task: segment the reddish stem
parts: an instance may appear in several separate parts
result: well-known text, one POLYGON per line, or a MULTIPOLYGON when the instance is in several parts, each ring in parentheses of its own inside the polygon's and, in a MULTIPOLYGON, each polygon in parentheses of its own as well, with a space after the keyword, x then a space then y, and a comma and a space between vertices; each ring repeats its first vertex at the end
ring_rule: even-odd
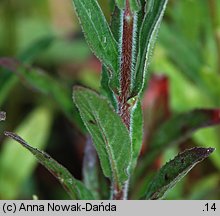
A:
MULTIPOLYGON (((122 120, 128 129, 129 131, 130 129, 130 106, 128 103, 128 99, 130 95, 131 75, 132 66, 133 36, 134 18, 133 14, 130 9, 129 0, 126 0, 126 7, 123 14, 123 24, 122 29, 123 27, 122 36, 122 48, 121 55, 120 76, 120 94, 118 98, 118 112, 121 117, 122 120)), ((117 185, 113 185, 113 190, 112 199, 115 200, 119 200, 126 199, 127 197, 127 185, 128 183, 126 182, 121 189, 117 185)))

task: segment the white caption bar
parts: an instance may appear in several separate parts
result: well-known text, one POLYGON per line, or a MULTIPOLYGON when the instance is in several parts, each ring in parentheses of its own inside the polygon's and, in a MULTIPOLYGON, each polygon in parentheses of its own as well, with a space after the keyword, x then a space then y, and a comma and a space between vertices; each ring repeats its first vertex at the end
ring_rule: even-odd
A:
POLYGON ((89 216, 93 215, 118 216, 131 216, 138 215, 136 216, 148 215, 159 216, 163 215, 176 216, 187 216, 185 215, 194 216, 203 216, 209 215, 211 216, 220 215, 220 201, 215 200, 203 201, 52 201, 5 201, 1 200, 0 203, 0 215, 19 215, 23 216, 28 215, 28 216, 35 215, 43 216, 44 215, 60 215, 64 216, 66 215, 89 216))

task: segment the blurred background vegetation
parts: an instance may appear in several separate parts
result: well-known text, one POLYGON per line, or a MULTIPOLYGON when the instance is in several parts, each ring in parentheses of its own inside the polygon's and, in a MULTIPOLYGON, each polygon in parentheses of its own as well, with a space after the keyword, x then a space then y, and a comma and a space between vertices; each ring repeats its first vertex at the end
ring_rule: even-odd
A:
MULTIPOLYGON (((44 150, 69 169, 76 178, 82 179, 82 170, 83 154, 86 138, 80 123, 77 112, 73 107, 71 93, 73 85, 79 84, 98 90, 100 78, 101 64, 91 53, 85 41, 72 6, 72 0, 40 0, 36 1, 24 0, 0 0, 0 64, 6 66, 0 68, 0 109, 7 112, 7 121, 0 123, 0 199, 31 199, 34 194, 41 199, 64 199, 68 198, 56 179, 40 165, 36 163, 34 157, 17 144, 6 139, 3 135, 4 130, 15 131, 32 145, 44 150), (23 64, 28 65, 28 72, 23 68, 23 64), (4 57, 16 58, 19 62, 4 57)), ((172 114, 190 110, 194 108, 211 108, 220 106, 220 0, 170 0, 164 20, 160 31, 156 48, 153 56, 148 79, 156 84, 147 86, 148 92, 153 92, 154 101, 163 101, 156 104, 154 108, 150 107, 148 96, 144 97, 143 108, 148 110, 144 113, 146 131, 166 120, 172 114), (154 117, 155 108, 160 111, 156 116, 162 116, 159 120, 154 117)), ((178 146, 167 149, 157 162, 155 169, 178 153, 179 151, 192 146, 217 147, 216 151, 210 158, 199 165, 180 183, 168 194, 168 199, 220 199, 220 126, 197 131, 192 138, 178 146)), ((110 20, 110 0, 99 0, 107 19, 110 20)), ((136 191, 130 196, 135 198, 136 191)))

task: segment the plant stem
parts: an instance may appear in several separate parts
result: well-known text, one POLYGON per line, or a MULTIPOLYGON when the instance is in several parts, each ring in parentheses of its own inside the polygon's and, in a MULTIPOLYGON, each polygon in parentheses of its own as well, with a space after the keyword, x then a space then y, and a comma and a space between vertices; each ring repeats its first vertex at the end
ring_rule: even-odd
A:
POLYGON ((112 195, 111 193, 112 200, 125 200, 127 199, 127 195, 128 187, 127 189, 128 185, 128 182, 127 182, 123 185, 122 189, 119 189, 119 187, 113 183, 112 188, 112 195))
MULTIPOLYGON (((118 112, 121 117, 122 120, 130 132, 130 106, 128 103, 128 99, 130 95, 131 76, 132 68, 133 51, 134 25, 134 15, 131 11, 129 3, 129 0, 126 0, 126 6, 123 13, 122 23, 121 52, 120 78, 120 94, 118 98, 118 112)), ((128 180, 123 186, 121 189, 116 185, 113 184, 113 190, 112 199, 114 200, 118 200, 127 199, 127 194, 128 184, 128 180)))
POLYGON ((130 9, 129 2, 130 1, 126 0, 126 7, 123 14, 122 37, 121 59, 120 72, 120 94, 118 100, 119 115, 120 115, 123 121, 129 130, 130 124, 130 114, 129 105, 127 102, 130 92, 131 76, 132 62, 133 36, 134 20, 134 16, 131 11, 130 9))

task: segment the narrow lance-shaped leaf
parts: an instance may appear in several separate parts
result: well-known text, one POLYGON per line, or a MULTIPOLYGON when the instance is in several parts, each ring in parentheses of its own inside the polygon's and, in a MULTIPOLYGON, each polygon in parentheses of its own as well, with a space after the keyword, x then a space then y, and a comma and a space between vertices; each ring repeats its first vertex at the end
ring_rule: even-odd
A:
MULTIPOLYGON (((27 62, 30 63, 51 45, 55 38, 51 36, 50 37, 46 37, 41 39, 35 43, 26 48, 24 51, 19 54, 17 58, 23 62, 27 62)), ((8 95, 13 88, 19 80, 15 75, 7 72, 8 71, 3 71, 3 74, 1 71, 0 79, 2 82, 0 80, 0 107, 6 99, 8 95)))
POLYGON ((82 119, 90 134, 92 138, 98 154, 104 174, 107 177, 111 178, 120 189, 123 184, 128 178, 128 169, 130 164, 131 152, 131 143, 128 131, 121 119, 113 110, 106 99, 100 96, 94 92, 90 90, 80 87, 75 87, 73 94, 73 98, 80 112, 82 119))
POLYGON ((108 98, 108 99, 111 103, 115 109, 116 111, 117 109, 117 104, 116 97, 115 97, 113 92, 109 86, 109 83, 110 77, 108 73, 107 69, 103 64, 102 69, 101 84, 100 93, 107 98, 108 98))
POLYGON ((146 194, 146 199, 162 199, 170 189, 171 189, 190 171, 195 165, 203 160, 209 156, 214 150, 213 148, 192 148, 194 149, 187 150, 177 156, 172 160, 162 167, 158 173, 153 179, 151 183, 149 185, 146 194))
POLYGON ((4 121, 6 118, 6 113, 1 111, 0 112, 0 121, 4 121))
POLYGON ((77 126, 79 126, 83 131, 84 129, 82 122, 78 113, 76 110, 72 111, 74 107, 75 108, 72 103, 71 96, 71 92, 69 92, 67 88, 45 73, 41 70, 33 67, 29 67, 25 65, 14 59, 8 58, 0 58, 0 66, 1 66, 13 72, 19 77, 22 82, 29 87, 36 89, 42 93, 47 95, 54 99, 69 119, 74 119, 77 126))
POLYGON ((153 137, 149 147, 149 153, 148 157, 144 160, 142 170, 146 170, 146 169, 158 155, 162 152, 168 147, 172 145, 176 145, 182 142, 191 136, 195 132, 199 129, 220 124, 220 109, 198 109, 185 113, 179 114, 172 117, 158 128, 153 137))
POLYGON ((13 139, 18 142, 24 147, 32 153, 44 167, 48 169, 59 181, 64 188, 70 196, 72 199, 87 200, 94 199, 92 195, 88 189, 83 185, 83 183, 75 179, 67 169, 61 165, 47 154, 44 152, 32 147, 25 142, 22 138, 11 132, 5 132, 5 135, 13 139))
POLYGON ((31 62, 37 57, 44 51, 48 49, 55 40, 56 38, 53 36, 46 36, 48 37, 44 37, 32 44, 18 56, 19 60, 23 61, 21 62, 26 62, 30 63, 31 62))
POLYGON ((142 112, 141 103, 138 98, 137 100, 139 101, 136 101, 134 106, 132 107, 131 112, 131 124, 130 126, 131 130, 132 148, 132 154, 131 169, 131 175, 135 168, 140 152, 142 144, 143 132, 143 119, 142 112))
POLYGON ((82 27, 85 35, 85 37, 92 50, 95 54, 102 62, 107 68, 111 70, 112 73, 117 71, 119 66, 118 55, 119 55, 118 50, 118 46, 113 36, 109 26, 107 22, 97 1, 98 0, 73 0, 74 5, 82 27))
POLYGON ((150 59, 150 56, 152 52, 156 39, 161 22, 163 17, 168 0, 150 0, 147 4, 147 12, 145 15, 140 32, 139 39, 139 43, 138 56, 136 65, 135 70, 132 76, 133 77, 132 82, 132 92, 131 96, 134 96, 138 94, 143 88, 146 79, 146 74, 150 59))
MULTIPOLYGON (((101 86, 101 94, 102 94, 108 98, 111 102, 115 109, 116 110, 117 110, 116 99, 112 90, 109 85, 110 83, 111 78, 111 74, 109 73, 107 68, 103 65, 102 66, 101 86)), ((111 30, 117 42, 119 42, 120 36, 120 31, 119 33, 120 25, 120 17, 122 14, 122 13, 118 7, 115 7, 112 14, 111 19, 111 25, 110 23, 111 30)))

